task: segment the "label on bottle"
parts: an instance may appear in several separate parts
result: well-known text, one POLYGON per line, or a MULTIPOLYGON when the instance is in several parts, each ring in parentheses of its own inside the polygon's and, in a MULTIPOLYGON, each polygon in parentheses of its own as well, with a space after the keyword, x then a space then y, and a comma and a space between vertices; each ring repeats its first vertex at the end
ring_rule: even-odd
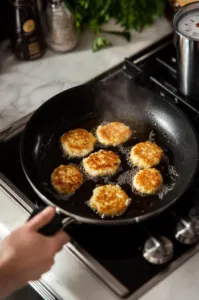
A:
POLYGON ((24 23, 23 28, 24 32, 29 33, 33 32, 35 28, 35 24, 34 20, 30 20, 32 19, 28 20, 24 23))
POLYGON ((40 55, 40 47, 38 43, 39 42, 35 42, 30 44, 29 45, 29 53, 31 58, 34 58, 40 55))

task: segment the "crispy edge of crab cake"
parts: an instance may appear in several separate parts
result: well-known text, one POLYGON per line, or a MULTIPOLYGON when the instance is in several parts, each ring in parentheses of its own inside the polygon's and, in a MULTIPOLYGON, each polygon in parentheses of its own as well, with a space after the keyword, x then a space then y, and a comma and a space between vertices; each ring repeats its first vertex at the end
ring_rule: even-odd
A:
POLYGON ((137 173, 133 179, 133 188, 138 192, 141 194, 146 195, 153 195, 157 193, 160 189, 162 186, 163 182, 163 178, 161 174, 158 170, 154 168, 149 168, 151 169, 147 169, 141 170, 137 173))
POLYGON ((118 146, 128 141, 132 135, 132 130, 127 126, 123 123, 119 122, 112 122, 105 125, 101 125, 97 127, 96 134, 97 138, 100 143, 106 146, 118 146))
POLYGON ((80 129, 77 129, 71 130, 65 133, 61 136, 61 145, 64 152, 64 153, 70 157, 78 157, 80 158, 85 156, 91 153, 94 149, 95 143, 96 143, 96 139, 93 135, 93 134, 84 129, 78 128, 80 129))
POLYGON ((76 166, 72 165, 60 165, 59 167, 55 168, 51 175, 51 183, 54 189, 60 194, 68 194, 68 195, 72 194, 78 190, 82 184, 83 182, 83 176, 79 169, 76 166))
POLYGON ((97 187, 93 190, 93 194, 88 203, 89 207, 99 215, 103 218, 104 217, 114 217, 122 215, 128 208, 131 204, 131 200, 122 188, 118 185, 106 185, 98 187, 97 187))
POLYGON ((159 164, 163 156, 163 150, 157 145, 149 141, 145 141, 147 142, 142 142, 137 144, 133 147, 132 147, 130 155, 130 160, 133 165, 136 166, 141 169, 150 168, 155 166, 159 164))
POLYGON ((121 161, 118 155, 111 151, 99 150, 101 151, 96 152, 92 154, 88 157, 84 159, 83 160, 83 166, 85 171, 89 176, 93 177, 97 177, 110 176, 115 174, 118 170, 121 163, 121 161))

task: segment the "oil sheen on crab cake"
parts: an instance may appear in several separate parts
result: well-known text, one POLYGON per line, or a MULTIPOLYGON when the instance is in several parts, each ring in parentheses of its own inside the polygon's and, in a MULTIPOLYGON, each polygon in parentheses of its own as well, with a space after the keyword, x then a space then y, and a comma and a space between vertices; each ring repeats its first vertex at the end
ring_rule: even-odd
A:
POLYGON ((69 195, 74 193, 79 189, 83 182, 83 176, 79 169, 76 166, 72 165, 61 165, 55 169, 51 175, 51 182, 54 189, 60 194, 65 194, 69 195))
POLYGON ((163 156, 163 150, 157 145, 149 141, 145 141, 147 142, 142 142, 137 144, 131 149, 130 158, 131 163, 141 169, 150 168, 155 166, 159 164, 163 156))
POLYGON ((83 160, 83 165, 84 169, 89 176, 94 177, 111 176, 115 174, 118 170, 121 163, 120 159, 118 155, 111 151, 100 150, 100 151, 93 153, 88 157, 84 159, 83 160))
POLYGON ((77 129, 71 130, 62 135, 61 140, 61 142, 62 148, 65 154, 71 157, 75 157, 80 158, 85 156, 91 153, 94 149, 95 144, 96 142, 96 138, 91 133, 84 129, 78 128, 80 129, 77 129))
POLYGON ((98 141, 102 144, 108 146, 118 146, 128 141, 132 135, 132 132, 130 128, 124 124, 119 122, 112 122, 106 125, 100 125, 97 129, 96 133, 98 141))
POLYGON ((90 199, 88 203, 89 207, 100 216, 103 218, 104 217, 114 217, 122 215, 127 209, 131 203, 131 199, 128 196, 119 185, 103 185, 105 186, 96 187, 93 191, 92 197, 90 199))
POLYGON ((158 170, 154 168, 149 168, 151 169, 147 169, 141 170, 137 173, 133 179, 133 188, 138 192, 141 194, 146 195, 153 195, 157 193, 161 187, 163 183, 163 178, 161 174, 158 170))

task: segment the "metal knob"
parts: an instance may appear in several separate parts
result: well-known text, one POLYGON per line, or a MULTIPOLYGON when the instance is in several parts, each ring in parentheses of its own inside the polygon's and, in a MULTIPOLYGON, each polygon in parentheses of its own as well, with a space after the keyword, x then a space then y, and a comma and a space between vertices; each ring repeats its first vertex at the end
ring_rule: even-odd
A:
POLYGON ((171 241, 167 238, 163 236, 157 238, 153 237, 150 237, 146 242, 144 246, 143 253, 144 258, 149 262, 153 264, 157 264, 158 265, 163 264, 168 262, 172 259, 174 251, 173 250, 173 245, 171 241))
POLYGON ((175 234, 175 238, 180 242, 188 245, 193 244, 199 241, 199 220, 197 219, 181 219, 177 224, 175 234))

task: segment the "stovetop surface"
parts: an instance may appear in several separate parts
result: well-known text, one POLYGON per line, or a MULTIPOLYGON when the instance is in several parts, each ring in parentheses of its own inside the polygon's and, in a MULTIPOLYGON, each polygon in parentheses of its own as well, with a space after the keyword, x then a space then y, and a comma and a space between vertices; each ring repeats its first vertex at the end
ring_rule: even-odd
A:
MULTIPOLYGON (((199 174, 197 174, 192 186, 187 190, 182 198, 171 208, 160 216, 156 217, 151 220, 141 224, 116 227, 103 227, 84 225, 70 225, 67 231, 74 239, 129 290, 129 293, 133 293, 161 271, 166 271, 171 261, 167 264, 163 265, 152 265, 143 258, 142 253, 143 246, 149 235, 158 236, 166 236, 173 242, 174 248, 174 256, 172 261, 174 261, 188 250, 196 246, 194 245, 184 245, 175 240, 174 233, 177 221, 182 217, 188 216, 190 212, 199 213, 199 184, 199 174)), ((186 114, 194 125, 196 129, 199 128, 198 114, 181 102, 178 98, 178 94, 176 89, 175 52, 173 45, 170 42, 166 47, 145 60, 143 60, 137 65, 144 71, 140 77, 139 82, 148 88, 168 99, 168 101, 174 101, 186 114), (169 89, 170 93, 166 90, 161 88, 161 83, 169 89), (177 97, 172 95, 172 93, 177 94, 177 97), (160 84, 154 82, 157 80, 160 84)), ((0 171, 7 177, 32 201, 40 206, 44 206, 44 204, 33 191, 26 179, 20 163, 19 146, 22 132, 0 144, 0 150, 1 162, 0 171)), ((129 66, 127 61, 127 68, 126 72, 137 79, 137 75, 129 66)), ((126 76, 122 70, 115 76, 126 76)), ((190 105, 194 105, 192 100, 188 99, 190 105)))

